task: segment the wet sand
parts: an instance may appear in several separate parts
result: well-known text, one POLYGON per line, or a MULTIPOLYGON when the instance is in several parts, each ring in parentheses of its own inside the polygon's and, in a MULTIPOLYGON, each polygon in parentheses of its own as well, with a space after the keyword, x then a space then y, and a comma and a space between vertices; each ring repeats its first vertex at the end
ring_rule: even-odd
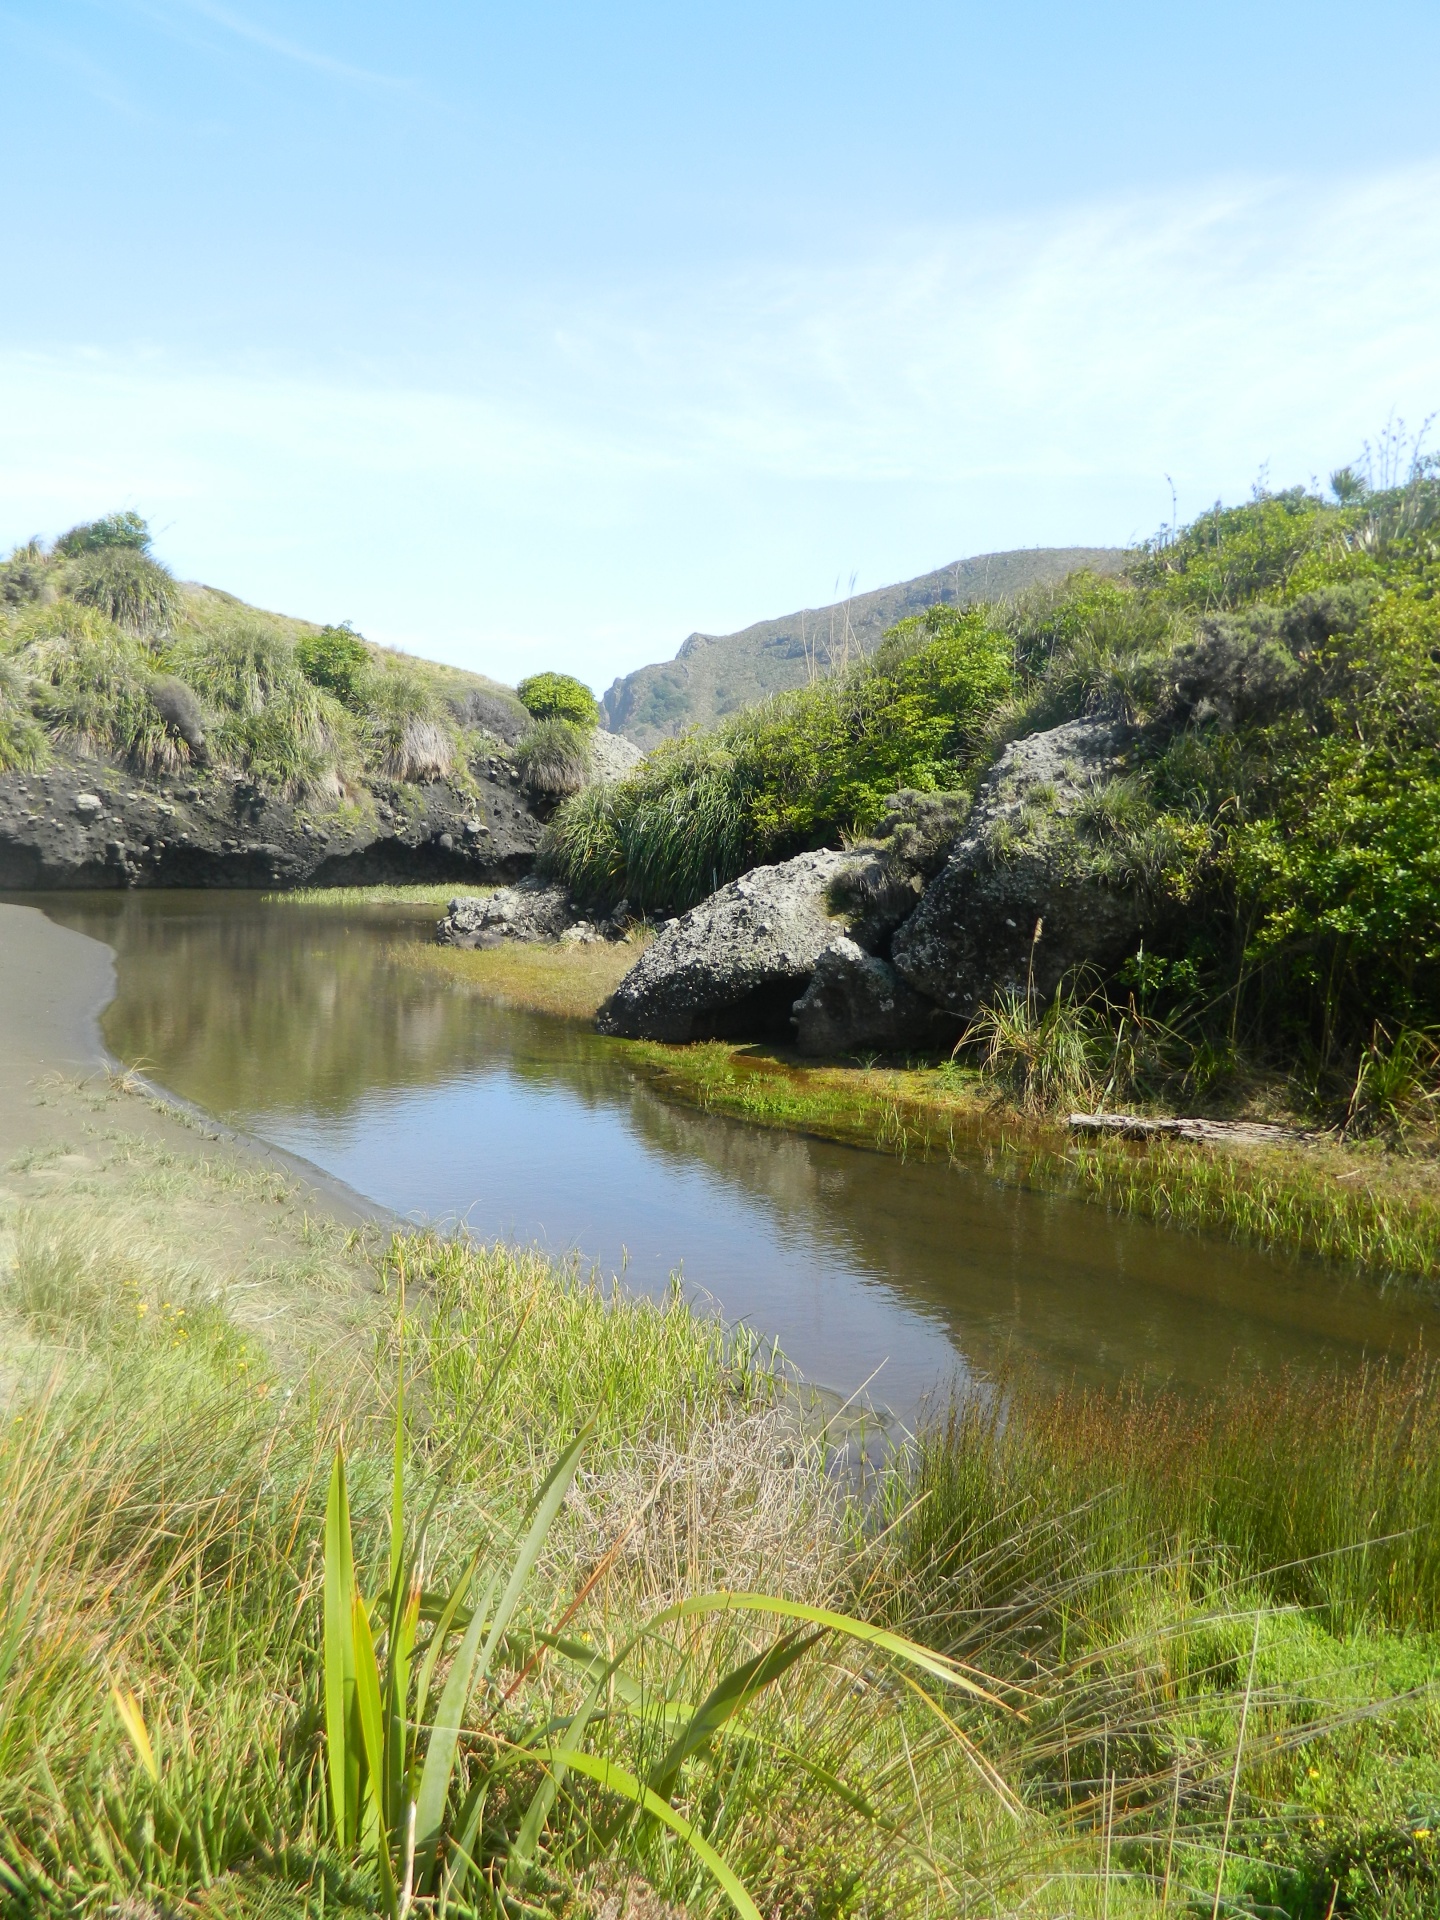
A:
MULTIPOLYGON (((0 903, 0 1283, 14 1263, 23 1234, 37 1229, 109 1236, 162 1262, 206 1270, 231 1303, 231 1317, 285 1365, 301 1365, 338 1345, 348 1345, 373 1316, 374 1255, 385 1236, 379 1211, 308 1171, 300 1161, 230 1133, 115 1067, 103 1046, 98 1017, 115 991, 111 949, 28 906, 0 903)), ((0 1305, 0 1380, 29 1339, 0 1305)))

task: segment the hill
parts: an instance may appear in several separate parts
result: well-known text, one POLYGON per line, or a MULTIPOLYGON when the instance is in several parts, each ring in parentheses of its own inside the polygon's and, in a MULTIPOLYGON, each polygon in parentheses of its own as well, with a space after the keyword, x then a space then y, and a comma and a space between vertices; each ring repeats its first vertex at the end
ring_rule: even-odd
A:
POLYGON ((648 665, 616 680, 602 700, 606 726, 647 748, 694 725, 703 726, 771 694, 792 689, 873 650, 885 632, 898 621, 937 605, 964 607, 983 600, 1003 600, 1032 585, 1056 583, 1083 567, 1104 574, 1118 573, 1128 556, 1120 549, 1073 547, 1027 549, 975 556, 900 583, 819 608, 805 609, 723 636, 691 633, 673 661, 648 665))
MULTIPOLYGON (((514 692, 482 676, 373 645, 346 626, 323 626, 258 609, 216 588, 178 581, 151 552, 146 523, 128 512, 72 529, 50 548, 32 540, 0 564, 0 887, 333 884, 382 878, 492 880, 528 870, 551 794, 536 781, 531 745, 543 732, 514 692)), ((579 739, 571 750, 583 780, 590 755, 579 739)))

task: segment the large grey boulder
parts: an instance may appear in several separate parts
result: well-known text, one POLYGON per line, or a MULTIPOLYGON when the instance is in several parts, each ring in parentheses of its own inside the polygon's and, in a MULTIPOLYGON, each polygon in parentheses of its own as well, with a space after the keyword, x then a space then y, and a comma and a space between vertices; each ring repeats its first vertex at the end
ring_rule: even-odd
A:
POLYGON ((826 947, 846 928, 829 912, 828 889, 852 861, 845 852, 819 851, 748 872, 663 929, 602 1008, 596 1022, 602 1033, 680 1043, 705 1038, 789 1035, 792 1007, 826 947))
POLYGON ((891 949, 893 964, 906 984, 962 1018, 999 992, 1030 989, 1046 1000, 1065 976, 1088 965, 1102 974, 1129 953, 1146 920, 1143 891, 1126 881, 1113 856, 1105 856, 1107 800, 1124 768, 1125 729, 1101 720, 1077 720, 1010 744, 982 782, 963 833, 912 915, 896 932, 891 949))
POLYGON ((646 757, 644 751, 632 741, 623 736, 596 729, 588 738, 590 783, 595 784, 608 784, 623 780, 633 774, 646 757))
POLYGON ((927 1048, 954 1041, 959 1023, 909 987, 886 961, 870 953, 852 939, 841 936, 820 953, 807 989, 794 1004, 793 1015, 799 1051, 812 1055, 832 1055, 862 1049, 890 1053, 914 1047, 927 1048))

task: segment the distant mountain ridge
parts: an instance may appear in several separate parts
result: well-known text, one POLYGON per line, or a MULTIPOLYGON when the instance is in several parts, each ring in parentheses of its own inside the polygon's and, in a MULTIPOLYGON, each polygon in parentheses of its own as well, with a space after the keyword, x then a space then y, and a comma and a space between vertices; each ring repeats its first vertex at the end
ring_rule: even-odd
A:
POLYGON ((1031 585, 1055 583, 1083 567, 1108 574, 1120 571, 1128 556, 1124 549, 1071 547, 1025 549, 970 557, 912 579, 815 609, 806 609, 723 636, 691 633, 672 661, 649 665, 616 679, 602 699, 605 726, 647 748, 694 725, 707 725, 760 698, 793 687, 871 650, 894 623, 937 604, 958 605, 1008 597, 1031 585))

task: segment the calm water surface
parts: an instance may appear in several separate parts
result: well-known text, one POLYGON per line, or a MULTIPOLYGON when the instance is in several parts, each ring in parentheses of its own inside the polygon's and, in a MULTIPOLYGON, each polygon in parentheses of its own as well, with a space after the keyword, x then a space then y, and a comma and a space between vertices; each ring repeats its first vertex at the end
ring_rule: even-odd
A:
POLYGON ((688 1289, 773 1336, 810 1378, 849 1393, 874 1375, 871 1395, 909 1415, 927 1391, 1017 1355, 1056 1379, 1112 1382, 1127 1375, 1199 1388, 1240 1370, 1337 1363, 1410 1346, 1438 1326, 1435 1310, 1412 1297, 1298 1261, 1273 1260, 1212 1240, 1108 1216, 1096 1206, 998 1185, 978 1164, 909 1161, 751 1127, 667 1103, 628 1069, 619 1050, 580 1025, 500 1008, 400 965, 396 947, 429 933, 435 910, 311 908, 221 892, 30 897, 56 920, 109 943, 118 953, 118 994, 102 1021, 109 1047, 179 1095, 298 1155, 399 1214, 580 1254, 656 1292, 678 1271, 688 1289))

